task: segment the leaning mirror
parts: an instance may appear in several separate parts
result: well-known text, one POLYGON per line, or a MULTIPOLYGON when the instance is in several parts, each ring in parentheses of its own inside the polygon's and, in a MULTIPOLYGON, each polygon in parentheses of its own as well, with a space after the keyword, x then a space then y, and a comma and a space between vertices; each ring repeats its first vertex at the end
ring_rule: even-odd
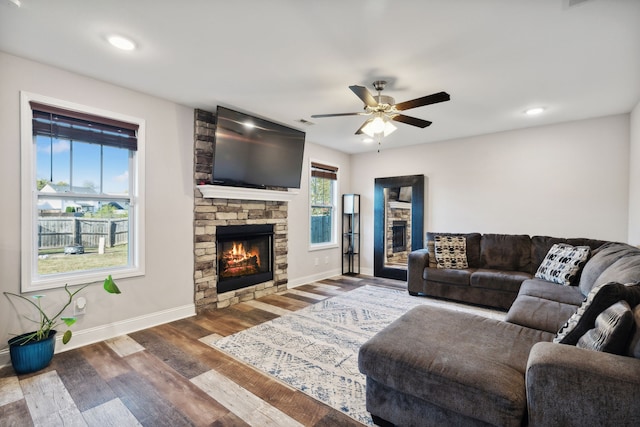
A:
POLYGON ((424 175, 381 178, 375 178, 374 203, 374 276, 405 280, 407 276, 407 261, 410 251, 423 248, 424 175))

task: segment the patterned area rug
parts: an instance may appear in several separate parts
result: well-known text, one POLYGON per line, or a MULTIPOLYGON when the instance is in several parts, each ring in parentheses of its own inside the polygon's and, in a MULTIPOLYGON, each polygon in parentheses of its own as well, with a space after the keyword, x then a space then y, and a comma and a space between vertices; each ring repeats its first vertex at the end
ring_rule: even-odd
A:
POLYGON ((440 301, 422 297, 413 297, 403 291, 366 285, 360 288, 326 300, 292 313, 221 339, 212 344, 217 348, 298 389, 318 400, 343 412, 363 424, 373 425, 371 418, 365 407, 365 376, 359 372, 357 365, 358 349, 364 342, 412 307, 419 305, 443 306, 454 310, 463 311, 499 319, 504 319, 504 313, 491 310, 440 301))

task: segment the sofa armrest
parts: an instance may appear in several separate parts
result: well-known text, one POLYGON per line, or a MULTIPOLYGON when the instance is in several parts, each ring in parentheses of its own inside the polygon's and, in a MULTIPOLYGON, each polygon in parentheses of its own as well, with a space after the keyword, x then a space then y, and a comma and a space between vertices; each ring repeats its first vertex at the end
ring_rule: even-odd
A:
POLYGON ((543 342, 534 345, 530 353, 526 373, 526 387, 530 426, 541 426, 560 425, 565 426, 610 425, 623 426, 640 425, 640 359, 583 349, 568 345, 543 342))
POLYGON ((407 285, 409 293, 416 294, 424 291, 424 280, 423 282, 424 268, 429 267, 429 253, 427 248, 412 251, 409 255, 408 260, 407 285))

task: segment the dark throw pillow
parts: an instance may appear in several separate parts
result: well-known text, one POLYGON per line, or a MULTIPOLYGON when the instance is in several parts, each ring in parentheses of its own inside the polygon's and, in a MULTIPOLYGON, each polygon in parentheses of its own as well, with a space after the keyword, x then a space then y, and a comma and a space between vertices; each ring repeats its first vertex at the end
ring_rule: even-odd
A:
POLYGON ((552 246, 537 270, 535 277, 538 278, 563 285, 571 285, 577 277, 580 270, 585 263, 590 253, 590 246, 579 246, 575 247, 567 244, 557 243, 552 246))
POLYGON ((559 330, 553 342, 566 344, 575 345, 578 341, 586 332, 594 327, 597 316, 607 308, 619 301, 626 300, 630 307, 634 307, 640 303, 640 286, 637 282, 626 285, 614 282, 608 282, 594 287, 588 295, 583 303, 559 330))
POLYGON ((633 357, 640 359, 640 304, 633 309, 634 321, 635 325, 633 327, 632 335, 628 346, 627 355, 633 357))
POLYGON ((619 301, 608 308, 598 315, 595 321, 595 327, 587 331, 578 341, 576 347, 616 354, 622 354, 625 352, 634 321, 633 315, 629 304, 625 301, 619 301))
POLYGON ((437 268, 460 269, 464 269, 468 268, 468 263, 466 255, 466 238, 461 236, 438 236, 440 235, 434 237, 435 251, 435 256, 437 264, 437 268))

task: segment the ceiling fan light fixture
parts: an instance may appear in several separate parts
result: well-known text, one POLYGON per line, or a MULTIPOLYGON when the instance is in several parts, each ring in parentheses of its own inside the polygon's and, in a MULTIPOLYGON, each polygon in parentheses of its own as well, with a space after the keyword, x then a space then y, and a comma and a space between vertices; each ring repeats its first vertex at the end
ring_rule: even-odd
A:
POLYGON ((373 138, 377 135, 381 134, 385 137, 389 135, 395 131, 398 128, 392 124, 386 117, 380 114, 374 118, 368 120, 366 124, 362 128, 362 132, 369 136, 369 137, 373 138))
POLYGON ((385 137, 389 135, 395 131, 398 128, 389 121, 386 121, 385 124, 384 130, 383 132, 385 137))

